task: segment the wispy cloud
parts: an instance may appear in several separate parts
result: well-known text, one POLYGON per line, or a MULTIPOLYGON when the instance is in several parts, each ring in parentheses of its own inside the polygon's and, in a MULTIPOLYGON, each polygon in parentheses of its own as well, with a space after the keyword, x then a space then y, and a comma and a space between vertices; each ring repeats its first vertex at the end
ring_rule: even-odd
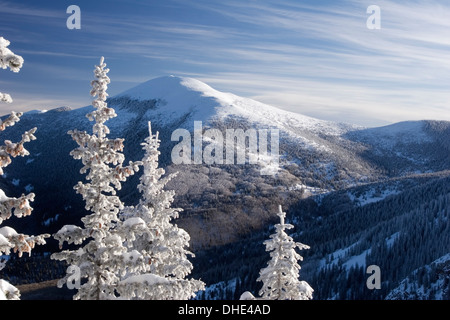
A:
MULTIPOLYGON (((310 6, 279 1, 275 4, 255 2, 229 2, 219 5, 210 5, 209 9, 248 26, 247 30, 257 29, 265 31, 264 36, 256 36, 249 44, 234 44, 224 50, 238 61, 245 61, 241 65, 241 73, 235 82, 239 88, 246 85, 256 98, 281 105, 293 110, 304 111, 323 117, 333 114, 332 110, 345 114, 350 112, 366 119, 361 121, 374 124, 381 120, 390 121, 431 117, 450 120, 450 110, 445 102, 449 96, 447 87, 450 79, 450 60, 448 54, 450 43, 448 36, 450 7, 442 2, 426 1, 403 2, 377 1, 382 11, 382 30, 368 30, 365 25, 368 16, 365 11, 368 5, 353 1, 340 2, 332 5, 310 6), (278 37, 287 36, 288 40, 280 44, 278 37)), ((220 84, 220 79, 210 79, 220 84)))
POLYGON ((20 4, 17 2, 4 1, 0 1, 1 13, 7 15, 12 15, 25 16, 45 18, 61 18, 61 10, 43 9, 37 1, 35 5, 31 5, 27 4, 27 5, 20 4))
MULTIPOLYGON (((76 71, 75 62, 97 61, 97 56, 106 55, 116 75, 117 92, 150 77, 165 74, 191 75, 222 89, 255 98, 295 111, 323 118, 371 124, 430 117, 450 120, 448 85, 450 81, 450 39, 447 34, 450 29, 450 4, 443 1, 396 1, 380 0, 375 3, 381 7, 381 30, 368 30, 366 26, 367 15, 366 10, 372 1, 345 0, 337 2, 314 2, 282 0, 272 1, 201 1, 191 2, 172 0, 162 4, 134 2, 125 11, 97 10, 80 0, 83 16, 82 30, 65 35, 59 28, 59 36, 47 39, 41 34, 37 38, 47 46, 26 47, 23 53, 40 57, 36 67, 45 70, 43 59, 58 59, 59 63, 48 69, 48 76, 81 82, 86 73, 76 71), (61 64, 65 61, 71 63, 65 67, 61 64)), ((57 10, 37 8, 36 4, 24 5, 1 1, 10 15, 20 15, 33 19, 47 17, 51 24, 62 13, 57 10)))

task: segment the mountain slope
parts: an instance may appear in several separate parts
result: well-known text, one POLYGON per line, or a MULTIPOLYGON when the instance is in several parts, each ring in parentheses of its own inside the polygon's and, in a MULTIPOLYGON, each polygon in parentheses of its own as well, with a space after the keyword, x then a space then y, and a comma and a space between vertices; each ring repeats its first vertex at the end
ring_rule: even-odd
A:
MULTIPOLYGON (((301 263, 300 278, 308 282, 314 289, 314 299, 360 300, 365 299, 414 299, 421 298, 444 299, 448 291, 448 257, 450 245, 450 171, 438 173, 406 177, 360 186, 303 199, 286 208, 288 222, 295 226, 289 233, 295 240, 307 244, 312 248, 301 252, 304 258, 301 263), (379 266, 381 271, 381 290, 370 290, 366 285, 366 281, 370 275, 365 272, 369 265, 379 266), (370 195, 396 190, 383 198, 370 195)), ((206 282, 209 288, 215 289, 215 297, 219 299, 230 299, 248 290, 256 294, 261 286, 257 280, 259 270, 265 266, 270 258, 264 247, 263 243, 273 231, 272 225, 259 232, 255 232, 239 241, 225 246, 217 247, 197 253, 194 272, 206 282)))
POLYGON ((336 135, 346 132, 353 126, 315 119, 303 115, 282 110, 251 99, 240 97, 230 93, 224 93, 216 90, 204 83, 192 78, 184 78, 171 76, 154 79, 137 86, 112 98, 113 101, 122 97, 140 101, 151 100, 159 100, 164 111, 165 119, 172 119, 187 112, 192 112, 192 119, 210 124, 212 122, 232 117, 241 118, 254 124, 274 126, 287 131, 292 127, 294 135, 296 129, 310 130, 315 133, 331 134, 336 135))
MULTIPOLYGON (((255 289, 257 273, 267 260, 262 244, 269 234, 268 227, 273 224, 278 205, 282 204, 295 228, 294 238, 311 246, 302 265, 302 276, 315 287, 315 296, 320 299, 383 298, 408 277, 414 281, 414 270, 428 270, 426 266, 448 253, 449 207, 450 123, 443 121, 421 121, 400 123, 378 128, 366 128, 320 120, 281 110, 253 100, 218 91, 195 79, 169 76, 154 79, 108 99, 109 106, 114 108, 118 116, 106 123, 111 130, 110 137, 125 137, 125 160, 140 160, 143 154, 140 143, 148 136, 148 121, 152 122, 152 130, 160 132, 161 148, 160 164, 169 173, 177 171, 178 175, 167 187, 176 191, 174 206, 184 208, 177 223, 191 234, 191 246, 197 255, 194 272, 211 285, 224 280, 251 291, 255 289), (261 164, 173 164, 170 152, 180 141, 172 141, 172 133, 178 129, 187 129, 193 138, 194 121, 202 121, 203 131, 214 128, 225 134, 227 129, 278 129, 280 133, 279 147, 280 163, 278 172, 273 175, 261 175, 261 164), (379 264, 383 270, 383 291, 366 292, 364 267, 369 264, 379 264)), ((35 111, 24 114, 20 122, 6 131, 10 140, 17 141, 25 130, 37 127, 36 140, 26 144, 31 156, 15 159, 0 182, 8 195, 13 196, 32 190, 36 195, 33 214, 20 222, 20 229, 29 234, 54 233, 64 224, 79 224, 82 216, 86 214, 81 197, 72 188, 83 176, 78 173, 82 165, 68 154, 77 146, 66 132, 74 129, 91 131, 92 124, 85 116, 93 107, 89 106, 74 110, 62 107, 45 112, 35 111)), ((137 189, 139 173, 123 185, 120 195, 126 204, 135 204, 139 196, 137 189)), ((45 255, 36 264, 44 266, 50 278, 66 269, 61 266, 52 267, 45 255)), ((35 281, 44 280, 41 269, 39 275, 28 271, 27 277, 35 281)), ((48 246, 35 250, 56 251, 56 241, 49 241, 48 246)), ((204 151, 212 142, 204 138, 202 145, 204 151)))
MULTIPOLYGON (((450 136, 449 124, 444 122, 415 122, 371 129, 319 120, 283 110, 229 93, 222 93, 195 79, 169 76, 153 79, 108 100, 109 106, 114 108, 119 116, 106 123, 111 130, 111 137, 125 137, 125 155, 128 160, 139 160, 142 156, 141 143, 148 134, 147 122, 151 120, 153 131, 160 131, 161 147, 160 164, 169 172, 179 171, 179 176, 167 186, 176 191, 175 205, 185 209, 179 223, 192 234, 192 247, 199 248, 228 243, 265 226, 273 216, 279 202, 288 206, 308 195, 308 191, 329 192, 361 184, 380 181, 419 172, 435 172, 449 168, 448 148, 444 147, 450 136), (280 129, 280 169, 276 175, 261 176, 259 165, 244 164, 228 165, 222 164, 173 165, 170 153, 179 141, 171 141, 172 133, 177 129, 194 130, 194 121, 202 121, 203 129, 216 128, 224 132, 228 129, 280 129)), ((76 223, 85 212, 80 198, 72 188, 82 176, 78 173, 81 164, 71 158, 69 152, 77 146, 66 132, 75 129, 91 131, 92 124, 84 116, 93 108, 88 106, 78 109, 59 108, 45 112, 31 112, 24 115, 19 123, 8 131, 10 140, 17 140, 24 130, 37 126, 36 140, 27 145, 31 155, 22 159, 17 159, 6 169, 7 175, 3 182, 11 195, 33 190, 37 196, 34 204, 35 212, 29 219, 26 227, 30 233, 53 232, 65 223, 76 223)), ((139 196, 136 189, 138 174, 123 186, 121 195, 127 204, 133 204, 139 196)), ((203 149, 208 145, 208 141, 203 141, 203 149)))
POLYGON ((413 173, 419 173, 434 172, 446 169, 450 167, 450 147, 448 143, 450 136, 450 123, 443 121, 427 121, 410 121, 398 123, 383 127, 366 129, 350 132, 344 136, 349 139, 367 146, 364 152, 363 157, 372 161, 381 167, 385 169, 389 176, 394 176, 405 175, 413 173))
POLYGON ((387 300, 450 300, 450 252, 432 262, 413 271, 410 275, 400 282, 399 286, 391 291, 386 297, 387 300))

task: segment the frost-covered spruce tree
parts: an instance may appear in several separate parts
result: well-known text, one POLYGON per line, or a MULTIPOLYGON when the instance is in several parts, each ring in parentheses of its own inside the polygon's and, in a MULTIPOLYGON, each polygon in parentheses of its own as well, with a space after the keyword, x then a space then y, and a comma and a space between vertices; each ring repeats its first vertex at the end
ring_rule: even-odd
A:
POLYGON ((313 290, 307 282, 299 280, 299 272, 301 268, 297 261, 304 259, 295 250, 296 248, 303 249, 310 249, 307 245, 293 241, 291 237, 286 234, 285 229, 292 229, 293 225, 284 223, 285 215, 280 204, 278 215, 280 218, 280 223, 275 225, 276 232, 270 236, 271 239, 265 241, 266 251, 270 252, 271 259, 266 268, 261 269, 258 281, 262 281, 263 285, 259 293, 263 299, 278 300, 307 300, 312 299, 313 290))
MULTIPOLYGON (((45 239, 51 235, 46 234, 35 236, 31 236, 19 233, 11 227, 5 226, 0 228, 0 256, 5 255, 9 255, 11 251, 16 252, 20 258, 24 252, 30 254, 35 245, 41 245, 45 244, 45 239)), ((33 193, 23 194, 18 198, 7 196, 4 191, 0 189, 0 225, 6 220, 10 218, 14 215, 18 218, 29 216, 33 210, 30 204, 34 199, 35 195, 33 193)), ((21 141, 14 143, 9 140, 4 140, 4 145, 0 146, 0 175, 4 175, 3 168, 11 164, 11 157, 24 156, 30 155, 24 147, 25 143, 36 139, 34 135, 36 128, 33 128, 22 135, 21 141)), ((9 67, 12 72, 19 72, 23 64, 23 58, 15 54, 7 48, 10 42, 2 37, 0 37, 0 66, 3 70, 9 67)), ((19 290, 5 280, 0 279, 0 300, 16 300, 20 298, 20 294, 19 290)), ((0 120, 0 133, 20 120, 22 113, 11 112, 9 116, 4 120, 0 120)), ((10 94, 0 93, 0 102, 12 103, 10 94)), ((0 258, 0 270, 4 268, 5 264, 0 258)))
POLYGON ((187 256, 193 254, 186 249, 189 245, 190 237, 186 231, 178 227, 173 221, 182 209, 171 207, 175 195, 174 191, 164 189, 167 183, 177 175, 173 174, 163 177, 165 173, 164 169, 158 168, 159 148, 160 143, 157 132, 154 136, 151 130, 151 125, 149 122, 149 135, 142 144, 145 154, 142 160, 143 166, 143 171, 138 188, 142 196, 137 207, 127 207, 122 214, 125 220, 124 225, 141 225, 133 231, 128 231, 127 245, 142 254, 144 258, 142 268, 146 270, 144 275, 141 271, 135 274, 129 274, 121 283, 124 290, 122 295, 130 298, 149 299, 173 299, 182 300, 194 297, 196 292, 204 289, 204 283, 198 280, 185 278, 190 274, 193 267, 187 256))
POLYGON ((68 274, 58 282, 59 287, 68 282, 79 290, 73 299, 99 300, 104 299, 114 299, 118 297, 116 290, 120 277, 133 270, 141 257, 136 251, 129 252, 123 244, 125 235, 118 226, 120 222, 118 215, 124 205, 115 192, 121 189, 121 183, 138 170, 138 163, 130 162, 128 166, 123 166, 124 156, 121 152, 123 148, 123 139, 108 139, 109 129, 104 123, 108 120, 116 116, 115 111, 107 106, 106 100, 108 95, 106 91, 110 80, 107 75, 108 71, 103 56, 94 70, 95 78, 91 83, 92 87, 91 95, 96 98, 93 102, 94 111, 87 114, 87 118, 91 121, 95 121, 92 134, 82 131, 74 130, 68 132, 79 146, 70 153, 76 159, 80 159, 84 165, 80 171, 83 174, 87 173, 86 178, 89 182, 85 183, 79 182, 74 188, 77 193, 81 194, 86 203, 85 208, 92 213, 82 218, 83 227, 72 225, 66 225, 54 235, 62 247, 63 243, 84 245, 76 250, 66 250, 52 255, 53 259, 65 261, 69 264, 68 274), (78 288, 72 282, 77 273, 84 282, 78 288))

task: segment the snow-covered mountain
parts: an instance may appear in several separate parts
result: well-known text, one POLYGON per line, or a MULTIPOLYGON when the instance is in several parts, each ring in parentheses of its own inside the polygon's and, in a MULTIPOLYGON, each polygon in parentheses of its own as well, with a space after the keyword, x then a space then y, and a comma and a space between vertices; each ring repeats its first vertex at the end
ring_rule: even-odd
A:
POLYGON ((124 97, 139 101, 158 100, 162 102, 159 114, 163 111, 165 118, 169 123, 184 113, 189 112, 193 120, 208 123, 219 120, 223 121, 228 118, 240 118, 256 125, 275 126, 286 131, 292 131, 292 135, 299 129, 308 130, 312 132, 339 135, 355 127, 316 119, 299 114, 285 111, 254 100, 237 96, 231 93, 224 93, 216 90, 197 79, 168 76, 151 80, 141 84, 116 96, 112 100, 124 97))
MULTIPOLYGON (((168 76, 151 80, 110 98, 108 103, 119 115, 105 124, 111 129, 111 137, 125 137, 125 155, 127 160, 140 160, 143 154, 140 143, 148 136, 148 121, 152 122, 152 130, 160 132, 161 146, 160 164, 168 173, 178 171, 178 176, 167 186, 176 191, 175 205, 184 209, 178 223, 190 233, 193 250, 210 250, 235 243, 245 237, 254 236, 270 225, 280 203, 292 216, 293 223, 300 229, 308 225, 314 230, 298 230, 298 237, 309 236, 301 241, 312 247, 310 259, 319 265, 324 264, 323 273, 329 268, 350 266, 351 262, 370 257, 371 237, 366 237, 388 220, 384 218, 385 204, 395 201, 401 204, 408 191, 408 199, 416 193, 429 200, 441 203, 446 191, 432 196, 423 195, 424 186, 449 176, 450 162, 450 123, 443 121, 425 121, 405 122, 377 128, 363 128, 358 126, 321 120, 282 110, 254 100, 218 91, 197 79, 168 76), (280 134, 279 146, 280 160, 278 173, 271 175, 261 175, 260 164, 173 164, 170 152, 179 141, 171 141, 172 133, 178 129, 186 129, 194 136, 194 122, 201 122, 203 132, 214 127, 222 132, 228 129, 278 129, 280 134), (361 220, 357 209, 370 212, 371 219, 361 220), (340 261, 333 252, 350 248, 340 261), (320 252, 314 251, 314 247, 320 248, 320 252)), ((31 234, 56 232, 63 224, 76 223, 86 212, 81 198, 72 188, 83 177, 78 173, 81 165, 68 154, 76 145, 66 131, 75 129, 91 131, 92 124, 85 116, 93 107, 89 106, 73 110, 63 107, 44 112, 36 111, 26 113, 16 125, 8 130, 8 139, 16 141, 26 129, 37 127, 37 140, 26 144, 31 156, 13 160, 1 182, 1 188, 11 196, 32 190, 36 195, 33 215, 22 221, 20 229, 31 234)), ((138 174, 124 184, 120 195, 127 204, 133 204, 137 199, 138 174)), ((409 216, 412 209, 405 206, 395 208, 399 215, 409 216)), ((391 229, 384 237, 383 241, 400 230, 391 229)), ((321 297, 335 297, 336 291, 327 296, 324 290, 321 297)), ((305 266, 305 270, 314 270, 315 265, 305 266)), ((428 264, 439 256, 426 258, 428 264)), ((203 139, 203 149, 211 142, 203 139)), ((220 264, 225 269, 228 261, 220 264)))
POLYGON ((450 162, 446 156, 450 146, 444 137, 450 137, 450 126, 448 122, 425 121, 405 122, 378 128, 364 128, 349 124, 338 123, 316 119, 270 106, 254 100, 218 91, 197 79, 169 76, 150 80, 110 99, 110 106, 114 107, 119 115, 110 125, 118 135, 132 126, 134 131, 143 130, 149 119, 161 132, 168 142, 171 132, 180 127, 193 131, 195 121, 201 121, 203 128, 216 127, 223 129, 234 128, 251 128, 255 129, 276 128, 280 130, 281 146, 281 155, 290 165, 301 164, 297 169, 302 172, 300 176, 308 186, 332 189, 361 182, 376 181, 383 175, 387 173, 394 176, 420 172, 430 172, 439 171, 449 167, 450 162))
MULTIPOLYGON (((142 155, 140 144, 148 134, 148 121, 152 122, 153 130, 159 130, 161 139, 161 163, 169 172, 179 171, 178 179, 170 185, 177 193, 179 203, 189 212, 198 212, 200 208, 214 212, 208 220, 229 219, 228 213, 220 212, 225 200, 237 197, 243 198, 247 192, 257 197, 264 195, 274 197, 271 202, 287 198, 286 194, 296 199, 302 191, 327 192, 363 183, 374 182, 392 177, 407 175, 411 173, 436 172, 450 167, 445 136, 450 137, 450 123, 429 121, 400 123, 385 127, 368 129, 346 124, 320 120, 283 110, 249 99, 218 91, 197 79, 168 76, 150 80, 109 99, 109 106, 114 108, 118 116, 107 123, 112 136, 125 137, 125 154, 129 160, 138 160, 142 155), (264 129, 277 128, 280 132, 280 170, 276 176, 260 177, 258 165, 173 165, 170 152, 179 141, 171 141, 172 133, 177 129, 186 129, 193 133, 195 121, 201 121, 203 131, 208 128, 231 129, 264 129)), ((76 146, 67 133, 71 129, 91 130, 91 124, 85 117, 92 107, 88 106, 73 110, 63 107, 43 112, 30 112, 25 114, 20 122, 9 131, 12 140, 27 128, 37 127, 37 140, 29 144, 30 156, 16 161, 7 169, 7 177, 3 181, 16 193, 33 189, 38 195, 35 207, 39 214, 33 215, 46 225, 65 220, 78 199, 71 188, 80 178, 78 171, 80 165, 70 157, 69 152, 76 146), (46 180, 41 175, 42 171, 46 173, 46 180), (50 211, 47 203, 52 203, 50 211)), ((239 225, 233 226, 229 233, 239 232, 243 229, 261 227, 272 214, 270 205, 264 214, 238 219, 239 225)), ((205 225, 198 232, 200 243, 225 243, 234 238, 231 234, 220 240, 211 238, 214 230, 205 235, 205 225)), ((132 201, 137 194, 134 188, 137 178, 124 186, 123 194, 132 201)), ((192 228, 197 228, 198 223, 193 223, 192 228)))

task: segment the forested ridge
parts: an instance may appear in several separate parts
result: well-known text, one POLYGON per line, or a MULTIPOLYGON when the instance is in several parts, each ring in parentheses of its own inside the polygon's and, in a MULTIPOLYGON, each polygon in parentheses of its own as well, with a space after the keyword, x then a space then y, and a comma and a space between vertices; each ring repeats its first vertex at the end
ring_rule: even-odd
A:
MULTIPOLYGON (((362 206, 351 204, 351 200, 342 193, 329 194, 316 202, 311 199, 302 200, 288 210, 288 218, 295 226, 293 236, 295 240, 309 245, 311 249, 304 252, 304 260, 301 271, 301 277, 310 283, 314 290, 314 299, 383 299, 404 279, 417 269, 429 264, 449 252, 450 236, 450 175, 445 172, 439 175, 415 178, 419 184, 380 201, 362 206), (366 267, 370 265, 378 265, 381 270, 381 290, 369 290, 366 286, 366 267), (363 259, 353 260, 363 253, 363 259)), ((235 243, 197 253, 195 274, 201 275, 207 284, 216 283, 216 279, 221 279, 225 283, 215 287, 212 294, 217 298, 232 298, 238 295, 238 290, 242 288, 257 291, 260 285, 256 282, 257 272, 267 259, 262 243, 271 228, 235 243)), ((415 277, 418 285, 434 283, 439 276, 436 272, 428 270, 415 277)), ((357 187, 349 190, 356 192, 365 187, 357 187)), ((371 185, 382 189, 383 184, 371 185)), ((407 185, 412 184, 412 178, 408 178, 407 185)))

